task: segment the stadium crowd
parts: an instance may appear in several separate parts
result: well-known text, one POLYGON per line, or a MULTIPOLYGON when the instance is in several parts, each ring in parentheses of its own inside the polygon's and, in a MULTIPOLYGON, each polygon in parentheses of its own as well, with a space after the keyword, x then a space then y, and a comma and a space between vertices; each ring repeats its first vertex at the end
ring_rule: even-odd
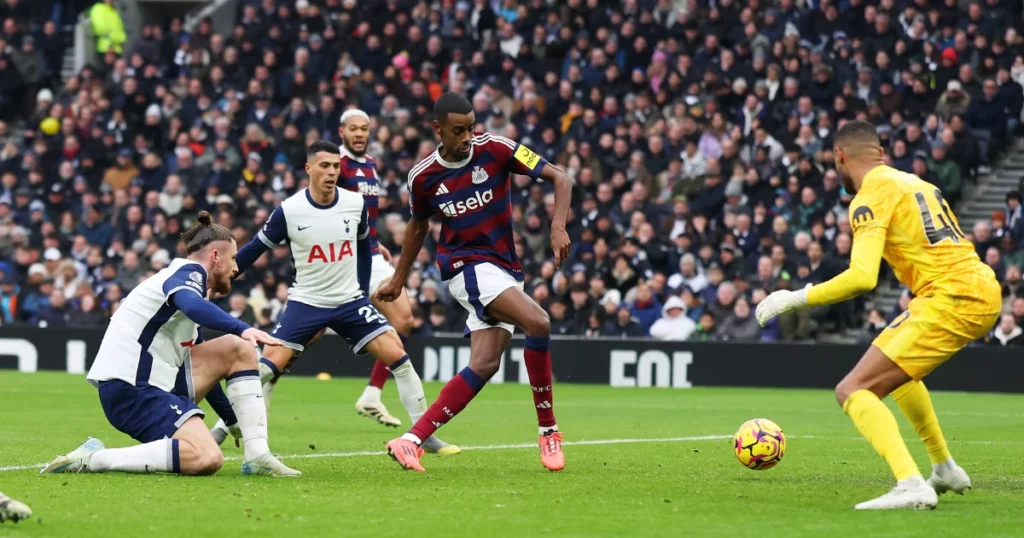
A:
MULTIPOLYGON (((771 290, 825 281, 847 267, 852 242, 846 207, 850 201, 832 166, 832 135, 844 120, 858 118, 876 123, 893 166, 933 182, 953 205, 1018 132, 1024 99, 1024 32, 1021 0, 740 1, 736 0, 464 0, 429 3, 400 0, 240 1, 237 27, 223 36, 206 19, 188 33, 179 19, 144 26, 135 40, 107 47, 99 62, 59 82, 66 37, 46 15, 25 8, 25 0, 7 0, 0 8, 0 261, 0 323, 45 326, 102 326, 125 294, 184 250, 177 236, 206 208, 244 244, 285 197, 304 187, 305 144, 323 138, 341 142, 336 131, 342 110, 357 106, 372 116, 370 154, 377 160, 382 189, 379 237, 397 256, 408 215, 407 171, 435 148, 430 113, 433 99, 445 90, 466 92, 474 106, 480 129, 517 139, 566 170, 577 181, 570 224, 574 258, 556 269, 546 243, 554 196, 541 184, 515 176, 513 208, 528 292, 550 312, 554 334, 704 340, 799 340, 856 327, 877 333, 907 305, 905 296, 894 312, 865 311, 863 301, 787 315, 762 330, 751 310, 771 290)), ((980 254, 1006 283, 1008 314, 993 333, 993 344, 1019 345, 1024 308, 1021 195, 1009 193, 1006 209, 968 231, 980 254)), ((271 328, 285 303, 292 272, 288 247, 278 247, 238 280, 222 307, 253 325, 271 328)), ((462 331, 462 311, 451 303, 432 259, 430 238, 408 283, 418 334, 462 331)))

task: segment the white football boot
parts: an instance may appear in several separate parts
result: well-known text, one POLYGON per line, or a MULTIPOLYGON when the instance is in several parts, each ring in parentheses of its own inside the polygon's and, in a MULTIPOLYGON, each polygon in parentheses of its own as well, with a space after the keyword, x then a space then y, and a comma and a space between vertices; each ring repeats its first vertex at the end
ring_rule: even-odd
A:
POLYGON ((67 454, 59 456, 48 465, 40 471, 40 474, 53 473, 71 473, 88 472, 88 464, 95 452, 105 449, 104 445, 100 440, 90 437, 85 442, 73 451, 67 454))
POLYGON ((952 491, 957 494, 962 495, 965 490, 972 488, 971 480, 968 474, 959 466, 954 463, 950 465, 945 464, 933 465, 933 472, 927 483, 935 490, 936 494, 941 495, 948 491, 952 491))
POLYGON ((937 505, 938 497, 934 489, 920 476, 916 476, 898 482, 894 488, 884 495, 875 499, 856 504, 855 509, 861 510, 916 509, 914 510, 934 509, 937 505))
POLYGON ((230 427, 226 425, 223 419, 219 419, 213 428, 211 428, 211 434, 219 446, 222 445, 229 435, 234 438, 236 447, 240 446, 240 441, 242 438, 240 427, 236 424, 230 427))
POLYGON ((16 523, 31 516, 32 512, 28 506, 21 502, 11 498, 0 492, 0 523, 10 520, 16 523))
POLYGON ((303 475, 300 471, 292 469, 286 466, 271 453, 268 452, 250 461, 243 461, 241 468, 241 475, 259 475, 281 477, 297 477, 303 475))
POLYGON ((374 420, 383 425, 397 428, 403 423, 397 418, 390 414, 381 400, 368 398, 365 394, 357 400, 355 407, 357 414, 374 420))

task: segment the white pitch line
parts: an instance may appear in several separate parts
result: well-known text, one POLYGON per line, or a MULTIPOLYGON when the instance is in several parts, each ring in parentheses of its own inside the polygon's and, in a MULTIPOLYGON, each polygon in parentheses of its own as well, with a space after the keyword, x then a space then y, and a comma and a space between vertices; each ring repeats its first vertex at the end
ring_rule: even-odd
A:
MULTIPOLYGON (((731 439, 733 435, 709 435, 705 436, 696 436, 661 438, 636 438, 585 440, 569 442, 564 442, 563 445, 570 446, 650 443, 662 443, 719 440, 731 439)), ((337 452, 302 454, 297 454, 282 456, 283 460, 294 459, 346 458, 387 455, 385 451, 357 451, 353 452, 337 452)), ((537 448, 537 443, 524 443, 520 444, 509 444, 474 446, 461 446, 462 450, 469 451, 473 450, 478 451, 537 448)), ((0 467, 0 472, 18 471, 43 468, 48 464, 40 463, 31 465, 20 465, 0 467)), ((240 457, 225 457, 225 461, 239 461, 240 457)))
MULTIPOLYGON (((667 438, 634 438, 584 440, 562 443, 567 446, 668 443, 723 440, 732 439, 733 435, 705 435, 701 436, 671 437, 667 438)), ((297 454, 282 456, 283 460, 296 459, 344 458, 380 456, 386 455, 386 451, 355 451, 351 452, 336 452, 297 454)), ((462 450, 469 451, 482 451, 536 448, 536 443, 521 443, 474 446, 461 446, 462 450)), ((950 444, 983 445, 1024 445, 1024 441, 955 440, 951 440, 950 444)), ((858 437, 835 437, 811 435, 791 436, 786 439, 798 439, 844 441, 864 441, 858 437)), ((22 471, 43 468, 48 464, 42 463, 37 464, 5 466, 0 467, 0 472, 22 471)), ((224 461, 240 461, 239 457, 227 456, 224 461)), ((914 442, 919 440, 906 438, 905 442, 914 442)))

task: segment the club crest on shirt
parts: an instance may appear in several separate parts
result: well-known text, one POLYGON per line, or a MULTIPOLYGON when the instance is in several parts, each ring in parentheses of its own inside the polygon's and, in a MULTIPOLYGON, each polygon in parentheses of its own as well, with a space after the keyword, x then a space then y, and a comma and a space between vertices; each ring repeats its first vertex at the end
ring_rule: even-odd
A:
POLYGON ((472 175, 472 180, 473 184, 480 184, 486 181, 489 177, 486 171, 478 166, 473 169, 472 175))

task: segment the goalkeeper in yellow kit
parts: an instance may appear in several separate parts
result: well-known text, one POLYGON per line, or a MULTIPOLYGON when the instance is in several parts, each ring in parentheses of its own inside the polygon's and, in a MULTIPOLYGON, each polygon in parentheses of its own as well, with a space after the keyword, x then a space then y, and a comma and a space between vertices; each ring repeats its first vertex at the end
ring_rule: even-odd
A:
POLYGON ((870 122, 850 121, 837 131, 834 151, 836 168, 847 191, 856 194, 849 209, 854 238, 850 268, 829 281, 798 291, 776 291, 759 303, 755 315, 762 326, 772 318, 790 310, 842 302, 874 289, 882 257, 891 265, 900 281, 915 295, 907 311, 900 315, 879 335, 855 367, 836 387, 836 398, 861 433, 891 467, 898 483, 888 494, 856 505, 857 509, 935 508, 938 494, 949 491, 960 493, 971 486, 969 477, 953 460, 940 429, 929 395, 921 379, 969 343, 985 335, 996 323, 1001 307, 1001 290, 993 271, 979 259, 971 242, 966 239, 949 207, 935 186, 885 165, 877 132, 870 122), (925 482, 901 437, 895 417, 880 400, 890 393, 929 451, 933 467, 932 477, 925 482))

